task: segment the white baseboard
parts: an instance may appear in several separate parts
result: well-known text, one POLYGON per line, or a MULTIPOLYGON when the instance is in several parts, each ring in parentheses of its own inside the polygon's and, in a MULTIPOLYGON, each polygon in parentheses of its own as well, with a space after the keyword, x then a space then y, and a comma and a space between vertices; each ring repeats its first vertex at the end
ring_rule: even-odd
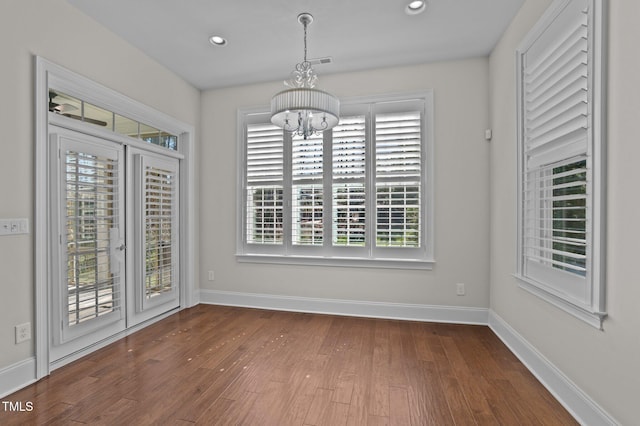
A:
POLYGON ((579 422, 583 425, 618 425, 619 423, 586 394, 574 383, 538 351, 514 329, 492 310, 490 310, 488 319, 489 327, 520 360, 529 370, 572 415, 579 422))
MULTIPOLYGON (((36 368, 36 357, 31 357, 24 360, 4 368, 0 369, 0 398, 3 398, 37 381, 36 368)), ((178 312, 178 308, 153 318, 114 335, 97 343, 72 354, 60 360, 52 362, 49 367, 50 372, 110 344, 143 328, 178 312)))
POLYGON ((35 357, 31 357, 24 360, 6 367, 0 370, 0 398, 3 398, 15 392, 36 381, 36 370, 35 357))
POLYGON ((327 299, 245 293, 200 289, 199 293, 200 303, 286 311, 378 318, 435 322, 483 325, 488 325, 488 309, 463 307, 390 303, 327 299))

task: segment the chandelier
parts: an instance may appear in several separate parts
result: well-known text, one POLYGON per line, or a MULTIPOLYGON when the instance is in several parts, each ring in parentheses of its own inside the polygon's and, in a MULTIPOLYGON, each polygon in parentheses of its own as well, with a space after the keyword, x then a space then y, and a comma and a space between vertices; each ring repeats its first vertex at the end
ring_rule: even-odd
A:
POLYGON ((289 132, 295 135, 301 136, 305 139, 320 132, 333 128, 339 121, 340 102, 336 97, 326 92, 314 88, 317 81, 317 76, 311 65, 307 60, 307 27, 314 20, 310 13, 301 13, 298 17, 298 21, 304 26, 304 57, 303 62, 297 64, 289 79, 283 83, 289 88, 274 95, 271 101, 271 122, 289 132))

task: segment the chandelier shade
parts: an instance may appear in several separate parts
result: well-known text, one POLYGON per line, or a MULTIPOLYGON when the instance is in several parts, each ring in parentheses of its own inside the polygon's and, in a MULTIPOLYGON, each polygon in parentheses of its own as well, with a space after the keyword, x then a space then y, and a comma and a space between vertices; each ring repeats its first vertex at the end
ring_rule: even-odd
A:
POLYGON ((339 121, 340 102, 337 98, 326 92, 312 88, 291 88, 278 93, 271 99, 271 122, 275 125, 300 136, 307 137, 315 133, 333 128, 339 121))
POLYGON ((303 13, 298 16, 298 21, 304 26, 304 57, 302 62, 297 64, 289 80, 284 82, 289 88, 274 95, 271 101, 271 123, 293 134, 303 136, 305 140, 310 136, 332 128, 338 124, 340 105, 338 98, 326 92, 314 88, 317 81, 317 76, 307 58, 307 26, 313 21, 313 17, 307 13, 303 13))

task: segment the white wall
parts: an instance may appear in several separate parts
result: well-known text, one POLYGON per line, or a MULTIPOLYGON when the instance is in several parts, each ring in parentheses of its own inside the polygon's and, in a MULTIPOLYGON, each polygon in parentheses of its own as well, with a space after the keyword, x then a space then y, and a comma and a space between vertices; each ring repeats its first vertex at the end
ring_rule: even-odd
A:
MULTIPOLYGON (((640 33, 635 21, 640 14, 640 2, 633 0, 612 0, 610 6, 608 213, 608 313, 603 332, 594 329, 518 288, 511 274, 515 271, 516 198, 515 47, 552 0, 528 0, 488 60, 484 58, 336 75, 323 75, 319 66, 321 87, 341 97, 433 89, 435 96, 435 197, 436 265, 432 271, 408 271, 379 269, 242 264, 235 262, 237 108, 267 104, 271 96, 282 88, 280 82, 209 91, 202 94, 61 0, 6 0, 0 3, 0 94, 0 123, 3 133, 0 161, 0 218, 33 217, 33 90, 34 74, 33 55, 39 55, 68 68, 201 129, 199 208, 200 255, 196 262, 201 289, 290 296, 451 306, 488 307, 491 299, 491 308, 608 412, 625 425, 637 422, 637 396, 640 392, 640 349, 638 304, 640 289, 636 279, 637 243, 640 238, 640 206, 636 171, 640 150, 636 128, 640 112, 640 55, 635 54, 640 33), (467 297, 454 296, 456 282, 467 283, 467 297), (494 138, 489 144, 484 139, 484 129, 492 126, 494 138), (215 281, 206 281, 207 270, 215 270, 215 281)), ((34 355, 30 343, 14 344, 13 325, 33 321, 33 235, 0 237, 0 369, 34 355)))
MULTIPOLYGON (((436 265, 432 271, 417 271, 382 269, 272 265, 237 263, 235 258, 236 224, 240 213, 236 211, 237 136, 236 131, 236 112, 239 107, 268 105, 272 95, 283 88, 281 82, 207 91, 202 96, 201 204, 200 239, 201 289, 289 296, 365 301, 488 308, 489 297, 488 278, 488 214, 489 144, 483 139, 488 123, 488 58, 324 76, 321 65, 317 69, 320 75, 320 87, 342 98, 347 97, 434 89, 435 111, 435 251, 436 265), (461 297, 454 295, 456 282, 467 283, 467 296, 461 297), (215 270, 215 281, 207 281, 207 270, 215 270)), ((283 64, 284 77, 292 64, 283 64)))
MULTIPOLYGON (((35 71, 33 55, 41 56, 198 128, 200 95, 198 91, 104 28, 72 7, 65 0, 5 0, 0 3, 0 54, 2 58, 0 69, 0 126, 2 133, 0 164, 0 218, 27 217, 33 227, 34 191, 34 77, 35 71)), ((0 369, 34 355, 33 341, 15 345, 14 340, 14 325, 34 321, 33 234, 0 237, 0 369)))
POLYGON ((640 147, 637 126, 640 115, 640 57, 637 46, 640 35, 637 19, 640 15, 640 3, 635 0, 610 0, 609 36, 609 92, 608 169, 607 308, 609 316, 604 323, 604 331, 599 331, 520 289, 511 274, 516 270, 516 137, 515 50, 521 39, 537 20, 551 1, 527 0, 490 57, 491 101, 491 123, 494 131, 491 152, 491 308, 598 404, 621 423, 630 425, 638 423, 638 396, 640 392, 640 339, 637 334, 640 329, 638 270, 638 242, 640 238, 640 201, 637 172, 640 147))

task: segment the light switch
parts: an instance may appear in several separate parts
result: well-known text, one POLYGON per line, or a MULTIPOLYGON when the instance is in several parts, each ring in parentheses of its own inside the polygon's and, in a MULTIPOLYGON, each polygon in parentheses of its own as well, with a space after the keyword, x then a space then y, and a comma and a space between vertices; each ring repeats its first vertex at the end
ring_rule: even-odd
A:
POLYGON ((29 230, 28 219, 26 218, 21 218, 17 219, 0 219, 0 235, 11 235, 28 234, 29 230))

